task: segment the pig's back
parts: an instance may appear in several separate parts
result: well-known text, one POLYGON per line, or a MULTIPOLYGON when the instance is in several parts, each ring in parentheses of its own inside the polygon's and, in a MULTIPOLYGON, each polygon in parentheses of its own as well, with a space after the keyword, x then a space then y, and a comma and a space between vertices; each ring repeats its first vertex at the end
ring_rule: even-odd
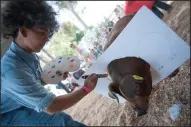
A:
POLYGON ((144 60, 140 58, 134 57, 124 57, 126 58, 122 58, 111 61, 108 65, 108 71, 111 75, 111 76, 115 74, 115 75, 124 77, 127 74, 136 74, 140 76, 143 76, 144 78, 145 72, 146 74, 149 69, 150 71, 150 67, 148 63, 144 60))

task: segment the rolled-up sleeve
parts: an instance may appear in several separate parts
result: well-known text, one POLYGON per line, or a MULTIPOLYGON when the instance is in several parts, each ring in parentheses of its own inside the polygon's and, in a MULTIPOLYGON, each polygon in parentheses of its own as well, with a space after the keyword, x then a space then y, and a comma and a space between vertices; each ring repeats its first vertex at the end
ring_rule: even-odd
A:
POLYGON ((31 71, 27 68, 22 68, 20 69, 14 69, 9 71, 4 74, 4 77, 7 83, 6 83, 7 85, 3 87, 4 91, 3 92, 16 101, 22 105, 26 107, 31 108, 39 112, 46 110, 53 102, 56 97, 56 95, 50 92, 45 88, 43 86, 38 80, 36 80, 35 76, 32 71, 31 71))

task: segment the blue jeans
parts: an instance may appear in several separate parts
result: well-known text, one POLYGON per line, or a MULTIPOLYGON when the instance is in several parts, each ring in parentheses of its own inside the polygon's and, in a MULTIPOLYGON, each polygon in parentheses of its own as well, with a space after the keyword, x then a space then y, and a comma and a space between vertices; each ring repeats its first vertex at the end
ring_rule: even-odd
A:
POLYGON ((160 0, 156 0, 154 6, 158 7, 166 11, 168 11, 168 10, 170 7, 171 6, 166 3, 160 0))
POLYGON ((162 19, 164 17, 164 14, 158 8, 164 9, 163 10, 168 11, 170 7, 170 5, 168 5, 167 3, 161 1, 163 1, 157 0, 155 2, 154 6, 153 6, 152 10, 158 17, 162 19), (157 8, 157 7, 159 7, 157 8))
POLYGON ((35 110, 23 107, 18 109, 17 109, 13 111, 8 112, 1 115, 1 126, 87 126, 82 123, 75 121, 70 116, 63 112, 59 112, 53 115, 50 115, 44 112, 36 112, 35 110))
POLYGON ((156 7, 154 5, 152 9, 153 13, 155 13, 155 15, 159 17, 161 20, 164 16, 164 14, 156 7))

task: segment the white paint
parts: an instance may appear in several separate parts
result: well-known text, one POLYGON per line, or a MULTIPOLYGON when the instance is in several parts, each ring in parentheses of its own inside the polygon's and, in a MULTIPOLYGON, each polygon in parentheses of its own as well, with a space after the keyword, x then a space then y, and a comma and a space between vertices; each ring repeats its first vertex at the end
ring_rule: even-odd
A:
MULTIPOLYGON (((177 68, 181 66, 186 60, 190 58, 190 49, 189 45, 185 42, 170 28, 160 19, 146 7, 142 7, 136 15, 124 29, 112 44, 97 60, 86 72, 84 75, 92 73, 105 73, 106 68, 109 62, 115 59, 128 56, 135 56, 140 57, 147 61, 152 67, 151 72, 152 73, 153 85, 155 85, 165 78, 170 74, 177 68)), ((108 86, 109 82, 108 78, 104 78, 98 80, 97 86, 95 90, 98 93, 108 97, 108 86)), ((80 85, 84 83, 84 79, 81 78, 77 81, 80 85)), ((119 97, 121 103, 125 101, 123 98, 119 97)))

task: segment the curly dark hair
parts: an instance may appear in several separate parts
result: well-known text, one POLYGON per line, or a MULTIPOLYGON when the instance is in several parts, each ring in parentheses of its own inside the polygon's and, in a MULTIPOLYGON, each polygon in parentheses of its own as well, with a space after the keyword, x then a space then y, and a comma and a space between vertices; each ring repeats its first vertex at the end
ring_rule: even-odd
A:
POLYGON ((53 9, 47 2, 39 0, 33 1, 19 1, 16 0, 12 1, 3 1, 5 2, 5 6, 1 8, 1 30, 3 37, 7 39, 11 36, 14 40, 17 37, 19 28, 22 27, 30 29, 31 28, 49 29, 49 38, 51 38, 54 32, 58 31, 59 26, 57 22, 55 17, 57 14, 53 9))

